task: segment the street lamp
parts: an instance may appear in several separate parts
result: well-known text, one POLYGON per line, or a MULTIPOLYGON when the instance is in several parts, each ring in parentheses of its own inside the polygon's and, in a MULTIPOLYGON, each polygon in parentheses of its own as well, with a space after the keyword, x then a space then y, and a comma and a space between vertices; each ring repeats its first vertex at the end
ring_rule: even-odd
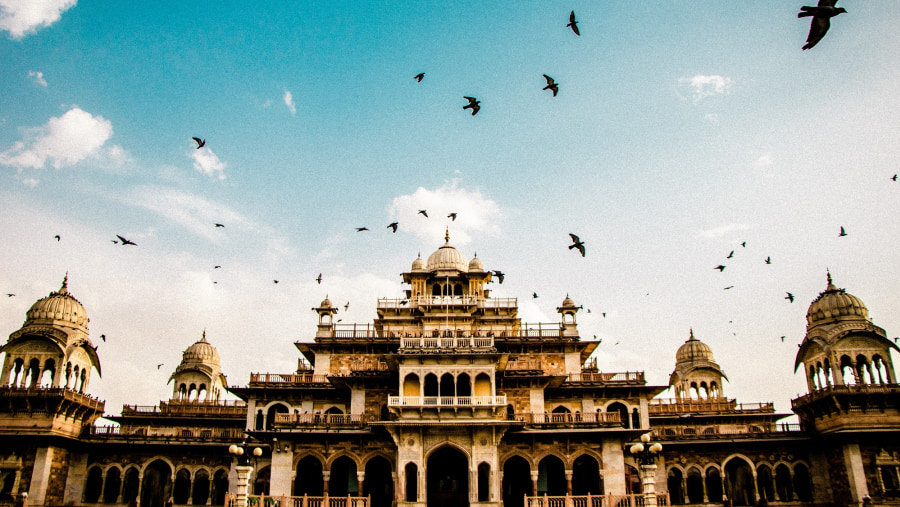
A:
POLYGON ((655 474, 657 467, 656 463, 662 450, 662 444, 658 442, 650 443, 651 437, 650 433, 641 434, 640 442, 633 444, 629 450, 641 467, 642 485, 642 491, 644 498, 644 505, 647 507, 654 507, 658 504, 655 489, 655 474))
POLYGON ((252 472, 257 460, 263 453, 262 447, 255 447, 251 452, 247 452, 247 442, 245 441, 239 445, 235 444, 230 445, 228 449, 229 453, 235 457, 236 463, 234 469, 237 476, 237 483, 235 486, 235 507, 246 507, 250 474, 252 472), (253 464, 251 466, 251 458, 253 464))

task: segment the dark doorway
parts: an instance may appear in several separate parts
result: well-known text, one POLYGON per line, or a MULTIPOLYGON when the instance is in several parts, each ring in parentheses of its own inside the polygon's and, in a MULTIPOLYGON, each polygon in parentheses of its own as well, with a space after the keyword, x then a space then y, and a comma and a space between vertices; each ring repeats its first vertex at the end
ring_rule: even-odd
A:
POLYGON ((516 456, 507 460, 504 465, 502 483, 504 507, 524 507, 524 495, 533 496, 531 473, 529 464, 524 458, 516 456))
POLYGON ((465 507, 469 506, 468 493, 469 489, 468 478, 468 459, 463 453, 451 447, 444 447, 430 455, 426 464, 427 497, 427 503, 429 507, 465 507))
POLYGON ((394 487, 392 475, 393 466, 384 457, 376 457, 371 459, 366 463, 365 470, 365 475, 363 487, 363 496, 371 496, 371 507, 391 507, 394 496, 394 487))
POLYGON ((323 470, 321 462, 316 458, 312 456, 307 456, 300 460, 297 465, 297 469, 293 495, 296 496, 322 496, 324 491, 323 470))
POLYGON ((172 494, 172 471, 169 465, 165 462, 161 460, 156 460, 149 465, 144 471, 141 489, 141 495, 140 504, 144 507, 163 507, 172 494))
POLYGON ((589 455, 582 455, 576 459, 573 465, 572 488, 572 494, 576 496, 593 495, 602 495, 604 491, 602 480, 600 476, 600 469, 598 461, 593 457, 589 455))
POLYGON ((756 505, 756 496, 755 492, 756 488, 752 470, 747 462, 738 458, 733 458, 725 465, 725 475, 726 493, 734 506, 751 506, 756 505))
POLYGON ((555 456, 547 456, 540 461, 538 468, 539 472, 538 477, 538 495, 559 496, 565 496, 567 491, 567 483, 563 461, 555 456))
POLYGON ((348 457, 344 456, 339 458, 332 463, 329 484, 329 496, 359 496, 359 488, 356 463, 348 457))

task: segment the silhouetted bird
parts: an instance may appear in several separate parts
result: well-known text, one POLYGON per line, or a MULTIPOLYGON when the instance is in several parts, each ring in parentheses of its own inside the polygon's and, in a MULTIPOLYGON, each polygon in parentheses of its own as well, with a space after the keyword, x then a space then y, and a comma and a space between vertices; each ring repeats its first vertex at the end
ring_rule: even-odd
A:
POLYGON ((896 174, 894 174, 891 179, 896 182, 898 178, 898 175, 896 174))
POLYGON ((491 271, 493 275, 497 277, 500 284, 502 284, 504 279, 505 274, 498 270, 494 270, 492 271, 491 271))
POLYGON ((315 280, 317 281, 317 284, 321 284, 322 280, 322 275, 320 272, 318 276, 315 280))
POLYGON ((423 72, 424 73, 420 73, 415 76, 414 77, 415 80, 417 80, 417 82, 421 82, 424 77, 425 73, 423 72))
POLYGON ((545 74, 543 74, 548 84, 541 90, 551 90, 554 97, 558 94, 558 85, 553 78, 545 74))
POLYGON ((726 266, 721 264, 717 266, 713 269, 718 269, 721 273, 725 268, 726 266))
POLYGON ((406 305, 408 302, 408 300, 403 300, 399 303, 402 305, 406 305))
POLYGON ((789 300, 792 304, 794 301, 794 297, 792 293, 788 292, 786 292, 786 294, 785 299, 789 300))
POLYGON ((205 139, 201 139, 197 137, 193 137, 192 139, 198 144, 197 149, 204 147, 206 142, 205 139))
POLYGON ((848 235, 845 230, 843 226, 841 226, 840 230, 839 237, 847 236, 848 235))
POLYGON ((349 300, 344 306, 345 311, 347 311, 349 307, 349 300))
POLYGON ((418 214, 420 214, 427 218, 428 217, 427 210, 418 210, 418 214))
POLYGON ((214 269, 218 269, 221 268, 221 265, 216 265, 215 264, 214 269))
POLYGON ((13 297, 17 294, 11 293, 7 293, 7 296, 9 297, 13 297))
POLYGON ((571 11, 569 18, 569 22, 566 26, 571 28, 574 33, 578 36, 580 36, 580 32, 577 26, 578 21, 577 23, 575 16, 574 11, 571 11))
POLYGON ((215 227, 220 228, 226 227, 223 224, 219 223, 214 223, 215 227))
POLYGON ((733 257, 734 251, 733 249, 726 258, 730 259, 731 258, 733 257))
POLYGON ((367 231, 370 230, 366 227, 359 227, 355 229, 358 232, 367 231))
POLYGON ((785 338, 786 338, 786 336, 782 336, 780 337, 782 342, 784 342, 785 338))
POLYGON ((533 293, 533 297, 534 299, 538 298, 538 294, 537 296, 536 292, 533 293))
POLYGON ((132 245, 137 246, 137 244, 119 235, 117 235, 117 237, 123 246, 126 245, 132 245))
POLYGON ((463 109, 471 109, 473 117, 480 109, 480 105, 479 107, 480 102, 476 98, 472 97, 465 96, 464 98, 468 100, 468 105, 464 106, 463 105, 463 109))
POLYGON ((742 248, 743 247, 746 247, 746 241, 745 241, 741 243, 742 248))
POLYGON ((771 264, 771 259, 772 258, 768 257, 765 259, 765 263, 767 264, 771 264))
POLYGON ((162 365, 163 367, 164 363, 161 363, 157 365, 157 366, 158 371, 161 367, 162 365))
POLYGON ((839 14, 848 12, 843 8, 835 7, 837 0, 819 0, 816 7, 802 6, 798 18, 813 16, 806 44, 802 48, 804 51, 813 47, 825 36, 830 27, 830 19, 839 14))
POLYGON ((733 286, 728 286, 724 288, 724 290, 728 290, 733 288, 735 286, 731 285, 733 286))
POLYGON ((55 235, 54 238, 59 242, 61 238, 60 239, 60 235, 55 235))
POLYGON ((393 233, 397 233, 396 232, 398 228, 398 222, 391 222, 387 227, 387 228, 391 228, 393 233))
POLYGON ((581 254, 583 258, 585 255, 585 249, 584 242, 580 240, 580 239, 576 234, 568 233, 571 238, 574 244, 568 246, 569 249, 577 249, 581 254))
POLYGON ((279 282, 280 281, 276 279, 274 280, 273 281, 274 284, 278 284, 279 282))
POLYGON ((100 336, 104 343, 106 340, 105 334, 101 334, 100 336))
POLYGON ((452 221, 456 221, 455 220, 457 216, 457 213, 455 212, 451 212, 451 213, 447 215, 447 217, 452 219, 452 221))

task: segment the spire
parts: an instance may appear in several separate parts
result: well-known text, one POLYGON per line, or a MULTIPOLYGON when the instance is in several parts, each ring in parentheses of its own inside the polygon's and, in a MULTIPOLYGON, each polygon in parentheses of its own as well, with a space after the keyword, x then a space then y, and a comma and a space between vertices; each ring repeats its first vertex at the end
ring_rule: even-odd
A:
POLYGON ((827 278, 827 285, 828 285, 827 289, 831 289, 834 288, 833 284, 832 277, 828 268, 826 268, 827 278))
POLYGON ((449 228, 448 226, 445 230, 445 244, 449 245, 449 228))
POLYGON ((692 326, 690 329, 690 334, 689 341, 692 340, 696 340, 696 338, 694 336, 692 326))
POLYGON ((206 329, 204 328, 202 335, 201 342, 206 342, 206 329))
POLYGON ((65 275, 60 289, 59 292, 61 294, 67 294, 68 275, 67 271, 65 275))

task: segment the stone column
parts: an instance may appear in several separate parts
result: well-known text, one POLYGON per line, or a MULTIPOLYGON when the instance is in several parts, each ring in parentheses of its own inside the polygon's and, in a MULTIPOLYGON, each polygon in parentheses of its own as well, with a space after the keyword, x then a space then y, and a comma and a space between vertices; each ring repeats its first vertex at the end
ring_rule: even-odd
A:
POLYGON ((250 475, 253 470, 253 466, 238 465, 234 467, 237 475, 237 479, 235 489, 235 507, 246 507, 247 505, 248 484, 250 475))
POLYGON ((654 464, 645 465, 643 464, 639 467, 641 468, 642 484, 642 492, 644 499, 644 507, 657 507, 657 498, 655 488, 655 477, 658 465, 654 464))
POLYGON ((573 493, 572 483, 573 475, 573 471, 571 470, 566 470, 564 471, 565 475, 567 484, 567 490, 566 494, 571 496, 573 493))

